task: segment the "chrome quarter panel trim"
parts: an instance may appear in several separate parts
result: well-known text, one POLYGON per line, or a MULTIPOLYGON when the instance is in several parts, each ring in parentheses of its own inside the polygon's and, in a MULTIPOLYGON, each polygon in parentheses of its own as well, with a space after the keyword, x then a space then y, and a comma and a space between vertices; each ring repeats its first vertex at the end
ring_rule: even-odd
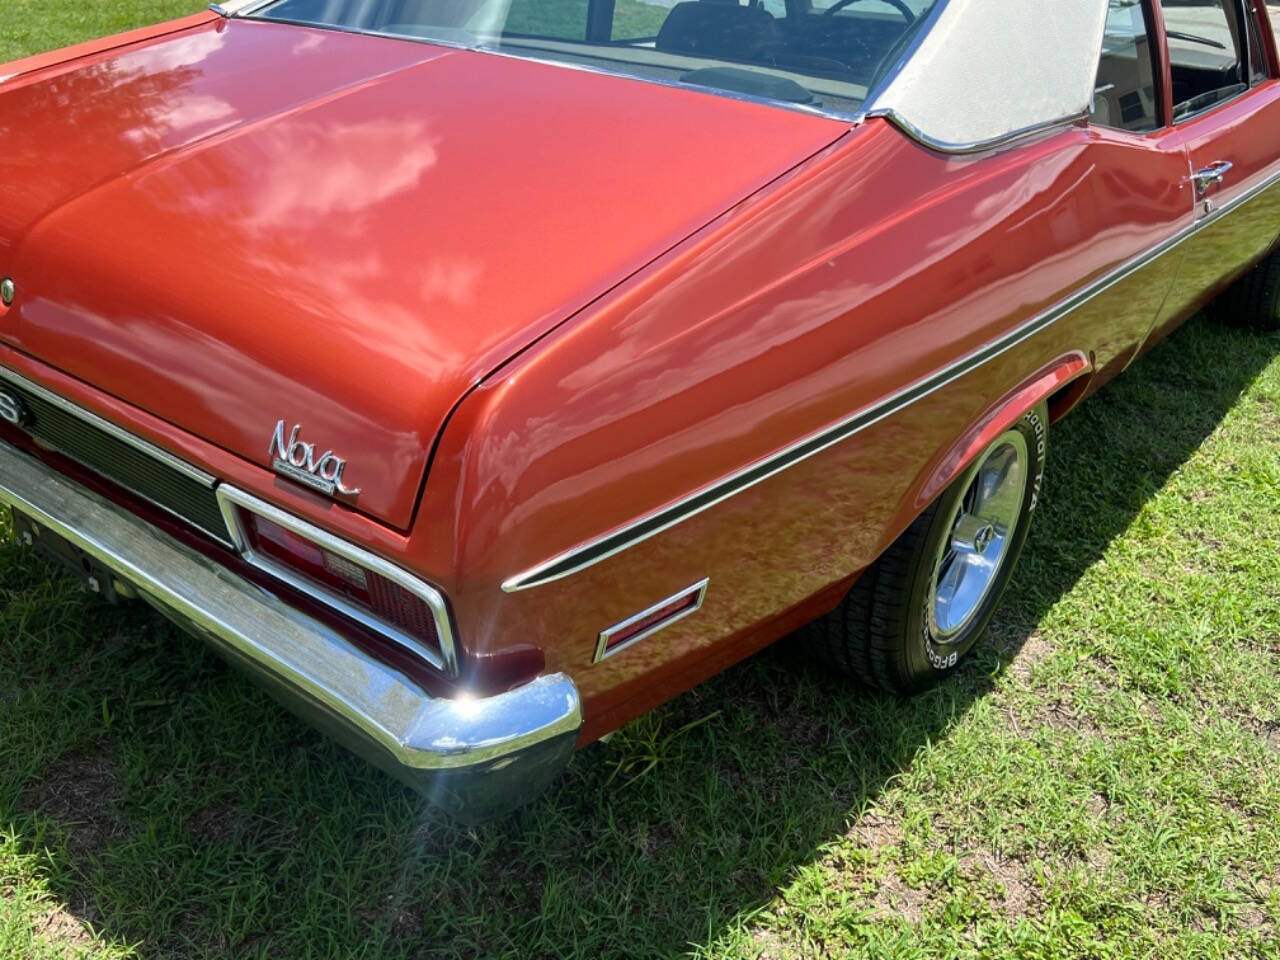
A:
POLYGON ((335 723, 373 762, 390 767, 430 797, 435 791, 435 781, 426 775, 446 771, 494 773, 518 752, 547 747, 556 762, 566 761, 582 719, 580 699, 575 684, 565 674, 548 675, 494 697, 446 699, 432 696, 412 680, 358 648, 341 635, 138 518, 62 476, 38 460, 0 442, 0 503, 14 508, 93 557, 137 590, 146 600, 215 645, 263 681, 309 703, 308 716, 335 723))
POLYGON ((223 483, 216 491, 235 548, 245 560, 267 573, 398 644, 436 668, 457 675, 458 658, 450 614, 443 596, 439 591, 383 558, 359 548, 248 493, 223 483), (398 628, 362 610, 339 596, 311 583, 284 566, 254 552, 251 548, 238 514, 237 507, 259 515, 350 561, 391 581, 424 601, 432 612, 441 649, 439 654, 398 628))
POLYGON ((709 583, 709 578, 705 578, 677 592, 629 618, 602 631, 599 635, 593 662, 599 662, 607 657, 615 655, 648 638, 700 610, 704 602, 709 583), (608 649, 608 642, 614 636, 657 612, 666 606, 696 591, 696 598, 693 605, 643 631, 625 642, 612 649, 608 649))
POLYGON ((976 153, 999 148, 1035 135, 1057 130, 1078 122, 1088 117, 1084 113, 1062 117, 1017 130, 996 138, 968 143, 951 143, 930 137, 890 108, 871 109, 863 114, 863 118, 882 118, 891 123, 914 141, 934 151, 950 154, 961 154, 976 153))
POLYGON ((211 489, 215 486, 216 478, 160 448, 128 432, 109 421, 80 407, 72 402, 7 368, 0 365, 0 380, 6 380, 14 385, 30 392, 67 413, 129 445, 166 466, 211 489))
MULTIPOLYGON (((837 423, 669 505, 637 519, 608 534, 586 542, 507 579, 502 585, 503 592, 513 593, 563 579, 603 561, 669 529, 844 440, 915 403, 973 371, 1039 333, 1173 249, 1194 234, 1280 182, 1280 169, 1263 181, 1215 210, 1211 215, 1195 221, 1058 304, 926 378, 837 423)), ((1193 217, 1190 205, 1186 215, 1193 217)))

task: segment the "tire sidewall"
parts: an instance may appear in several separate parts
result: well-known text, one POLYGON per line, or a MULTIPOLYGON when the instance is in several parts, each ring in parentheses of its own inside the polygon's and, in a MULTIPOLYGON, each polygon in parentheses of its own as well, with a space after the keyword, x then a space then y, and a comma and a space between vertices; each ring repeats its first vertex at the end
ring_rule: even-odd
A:
POLYGON ((944 538, 951 536, 949 527, 957 500, 962 498, 986 450, 945 491, 932 511, 926 535, 920 544, 910 589, 903 664, 914 687, 929 687, 955 670, 988 626, 1016 567, 1040 499, 1047 456, 1047 406, 1043 403, 1028 411, 986 449, 997 446, 1010 431, 1021 432, 1026 442, 1032 467, 1026 472, 1023 506, 1004 561, 994 584, 977 613, 956 640, 944 644, 934 643, 927 614, 934 560, 944 538))

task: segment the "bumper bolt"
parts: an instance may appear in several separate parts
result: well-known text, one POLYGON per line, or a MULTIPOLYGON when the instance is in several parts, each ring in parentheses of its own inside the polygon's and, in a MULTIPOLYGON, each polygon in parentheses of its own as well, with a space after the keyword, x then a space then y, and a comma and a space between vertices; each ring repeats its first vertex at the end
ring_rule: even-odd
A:
POLYGON ((0 281, 0 302, 6 307, 11 306, 16 296, 16 288, 13 280, 7 277, 0 281))

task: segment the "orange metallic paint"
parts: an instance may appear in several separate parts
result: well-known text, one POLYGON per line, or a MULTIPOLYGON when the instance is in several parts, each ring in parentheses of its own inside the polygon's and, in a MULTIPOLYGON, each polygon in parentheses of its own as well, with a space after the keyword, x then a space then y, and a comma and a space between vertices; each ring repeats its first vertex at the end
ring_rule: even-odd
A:
POLYGON ((347 459, 346 482, 363 490, 354 507, 399 529, 409 528, 431 445, 449 411, 471 385, 515 352, 723 211, 840 136, 847 123, 681 90, 424 44, 261 22, 219 21, 76 62, 72 69, 27 75, 0 87, 0 269, 18 278, 21 299, 0 332, 4 342, 254 463, 268 463, 268 442, 278 420, 303 424, 302 438, 347 459))
POLYGON ((77 60, 146 41, 190 27, 218 21, 218 15, 210 10, 205 10, 184 18, 164 23, 144 27, 35 55, 0 65, 0 78, 10 80, 25 74, 40 72, 46 77, 59 70, 74 69, 77 60))
POLYGON ((938 467, 931 471, 928 479, 917 492, 913 510, 917 514, 936 498, 983 450, 1027 412, 1050 397, 1063 387, 1091 370, 1090 360, 1080 351, 1073 351, 1029 377, 1019 386, 995 402, 939 459, 938 467))
MULTIPOLYGON (((218 22, 140 45, 123 62, 109 53, 0 85, 0 128, 23 117, 23 150, 0 157, 0 272, 17 276, 22 297, 0 327, 1 362, 240 486, 420 573, 445 591, 469 662, 540 647, 548 670, 569 672, 584 697, 585 743, 827 610, 1002 423, 1080 376, 1092 391, 1194 307, 1178 276, 1199 246, 1185 241, 1109 286, 1047 327, 841 442, 649 539, 563 580, 512 594, 500 588, 509 577, 660 508, 883 401, 1057 306, 1192 225, 1191 158, 1207 148, 1188 129, 1168 127, 1142 137, 1080 124, 981 155, 945 156, 923 148, 881 119, 857 126, 690 91, 425 45, 272 25, 218 22), (271 474, 264 457, 271 426, 283 416, 350 459, 349 481, 368 489, 357 510, 327 501, 271 474), (598 632, 709 575, 702 611, 597 665, 591 662, 598 632), (83 110, 70 151, 68 124, 37 109, 59 96, 83 110), (433 163, 408 173, 397 162, 427 152, 433 163), (160 119, 179 106, 191 123, 160 119)), ((1280 170, 1274 83, 1243 96, 1227 125, 1232 147, 1258 178, 1280 170)), ((1264 248, 1261 224, 1278 222, 1280 191, 1254 198, 1227 271, 1241 269, 1264 248)))

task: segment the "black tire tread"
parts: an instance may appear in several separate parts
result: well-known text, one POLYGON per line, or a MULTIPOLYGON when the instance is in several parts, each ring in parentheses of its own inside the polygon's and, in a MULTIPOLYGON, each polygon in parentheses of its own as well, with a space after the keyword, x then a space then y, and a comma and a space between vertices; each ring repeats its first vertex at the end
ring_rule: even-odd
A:
POLYGON ((866 686, 899 695, 911 692, 903 681, 903 665, 899 663, 899 637, 908 615, 909 589, 936 506, 925 511, 856 582, 843 602, 835 610, 806 627, 804 637, 810 649, 822 661, 866 686))
POLYGON ((1219 297, 1214 306, 1214 312, 1219 320, 1230 325, 1251 326, 1267 330, 1280 329, 1280 253, 1273 253, 1249 271, 1219 297))

